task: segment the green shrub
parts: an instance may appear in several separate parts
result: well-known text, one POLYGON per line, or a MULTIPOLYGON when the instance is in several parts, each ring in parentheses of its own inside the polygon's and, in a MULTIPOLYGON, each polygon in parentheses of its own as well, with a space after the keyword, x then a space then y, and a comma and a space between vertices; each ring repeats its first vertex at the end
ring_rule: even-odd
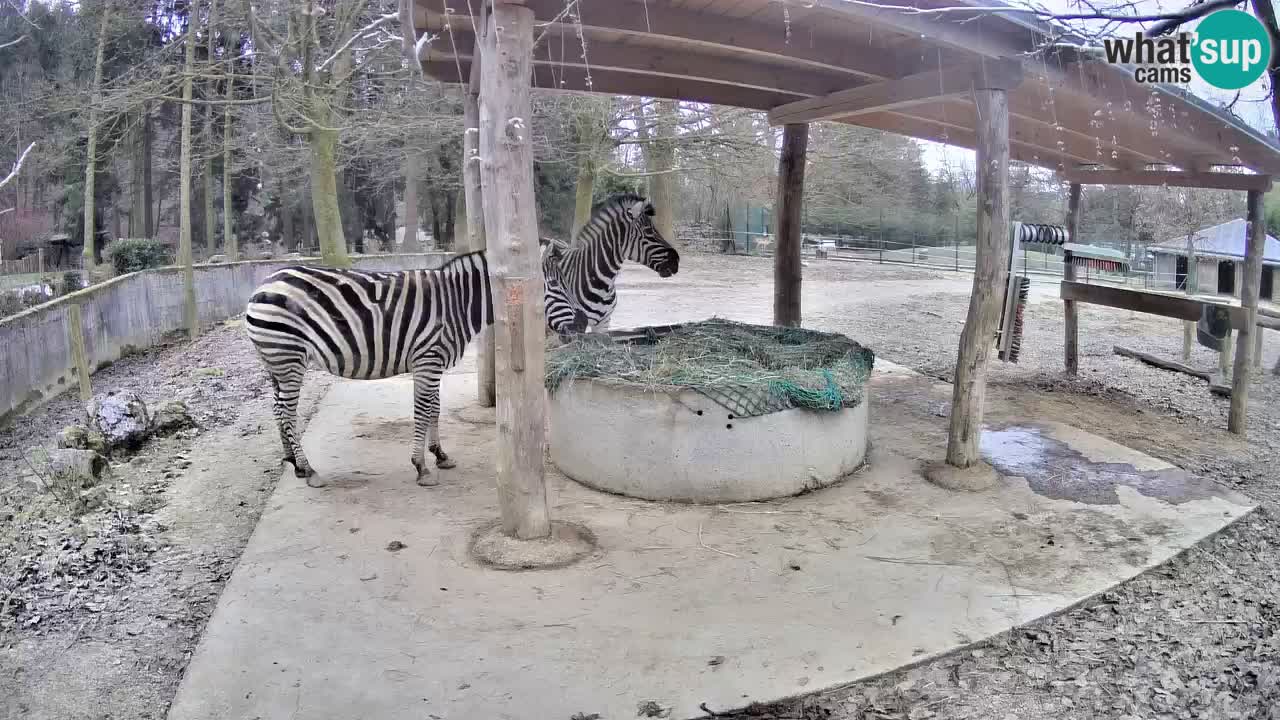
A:
POLYGON ((77 271, 72 270, 64 272, 61 282, 61 295, 66 295, 84 288, 84 284, 81 273, 77 271))
POLYGON ((121 238, 110 244, 106 252, 117 274, 121 274, 169 265, 172 261, 168 247, 156 240, 141 238, 121 238))

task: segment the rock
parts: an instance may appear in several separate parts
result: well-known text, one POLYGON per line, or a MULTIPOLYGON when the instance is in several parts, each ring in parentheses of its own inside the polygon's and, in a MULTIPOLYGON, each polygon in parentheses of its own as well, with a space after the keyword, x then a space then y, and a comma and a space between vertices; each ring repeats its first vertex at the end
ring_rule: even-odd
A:
POLYGON ((111 392, 104 396, 95 396, 89 403, 86 409, 88 416, 90 430, 100 433, 105 440, 108 452, 114 452, 122 449, 128 451, 136 450, 148 438, 151 428, 150 417, 146 405, 134 391, 111 392))
POLYGON ((275 255, 272 251, 263 251, 258 254, 258 259, 273 259, 275 255))
POLYGON ((211 264, 218 263, 223 263, 227 262, 227 258, 225 254, 216 254, 211 256, 210 256, 207 262, 211 264))
POLYGON ((193 427, 195 423, 191 417, 186 404, 180 400, 172 400, 167 403, 156 412, 152 419, 152 431, 157 434, 166 435, 185 429, 193 427))
POLYGON ((64 428, 60 433, 57 440, 57 448, 67 449, 91 450, 104 455, 107 451, 105 439, 101 433, 91 431, 82 426, 72 425, 64 428))
POLYGON ((48 451, 44 471, 48 483, 57 483, 62 487, 73 487, 83 489, 94 487, 110 469, 106 457, 92 450, 64 449, 48 451))

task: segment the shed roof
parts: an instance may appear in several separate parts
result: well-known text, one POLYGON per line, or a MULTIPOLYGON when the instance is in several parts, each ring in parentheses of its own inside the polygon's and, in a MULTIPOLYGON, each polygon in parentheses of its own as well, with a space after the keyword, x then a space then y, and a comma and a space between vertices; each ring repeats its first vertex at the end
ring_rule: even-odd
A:
MULTIPOLYGON (((1225 257, 1244 258, 1246 243, 1247 222, 1243 219, 1236 219, 1218 225, 1197 231, 1193 240, 1197 253, 1225 257)), ((1148 247, 1149 251, 1154 253, 1186 255, 1186 236, 1161 241, 1148 247)), ((1280 263, 1280 241, 1270 235, 1266 235, 1263 259, 1269 263, 1280 263)))
POLYGON ((1077 257, 1101 260, 1114 261, 1123 263, 1127 263, 1127 258, 1123 252, 1110 248, 1085 244, 1065 243, 1063 247, 1064 252, 1071 252, 1073 256, 1077 257))
MULTIPOLYGON (((806 0, 798 4, 773 0, 595 0, 585 3, 562 0, 524 0, 534 13, 540 40, 535 47, 533 82, 536 88, 669 98, 769 111, 789 103, 910 77, 905 93, 882 95, 868 112, 831 118, 838 121, 968 148, 975 146, 976 115, 967 90, 953 84, 955 70, 997 71, 1011 59, 1020 65, 1024 80, 1009 94, 1011 158, 1056 170, 1090 166, 1130 170, 1158 164, 1203 171, 1214 166, 1244 167, 1260 173, 1280 174, 1280 146, 1225 111, 1177 87, 1137 84, 1130 71, 1073 48, 1084 40, 1020 12, 993 13, 991 0, 915 0, 897 7, 843 0, 806 0), (940 91, 931 98, 920 89, 936 79, 940 91), (967 8, 941 13, 919 12, 942 7, 967 8)), ((467 79, 476 41, 472 8, 478 13, 481 0, 414 0, 418 31, 440 33, 422 62, 428 75, 449 83, 467 79)))

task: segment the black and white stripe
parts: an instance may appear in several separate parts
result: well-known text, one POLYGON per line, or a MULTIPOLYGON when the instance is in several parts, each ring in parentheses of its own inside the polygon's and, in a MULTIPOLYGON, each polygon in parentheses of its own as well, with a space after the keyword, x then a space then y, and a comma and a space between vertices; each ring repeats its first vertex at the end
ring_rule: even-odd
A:
MULTIPOLYGON (((299 395, 309 359, 333 375, 353 379, 379 379, 407 373, 414 375, 414 442, 411 460, 418 472, 419 485, 435 484, 424 461, 424 443, 434 456, 439 469, 455 466, 440 446, 438 429, 440 376, 459 361, 472 338, 493 321, 489 268, 483 251, 457 256, 438 269, 395 272, 368 272, 304 266, 287 267, 272 274, 251 294, 245 319, 249 335, 267 370, 274 388, 274 408, 286 459, 294 465, 296 474, 315 486, 321 485, 303 453, 295 425, 299 395)), ((565 334, 584 331, 586 320, 580 312, 565 312, 566 297, 557 273, 545 279, 547 311, 556 313, 555 331, 565 334)))
POLYGON ((550 243, 543 248, 544 275, 548 264, 558 265, 562 282, 570 303, 584 314, 590 326, 598 333, 606 330, 617 304, 616 284, 623 262, 629 260, 646 265, 665 278, 678 272, 679 254, 661 234, 653 222, 654 206, 644 198, 633 194, 618 194, 607 199, 594 208, 591 216, 570 245, 550 243))

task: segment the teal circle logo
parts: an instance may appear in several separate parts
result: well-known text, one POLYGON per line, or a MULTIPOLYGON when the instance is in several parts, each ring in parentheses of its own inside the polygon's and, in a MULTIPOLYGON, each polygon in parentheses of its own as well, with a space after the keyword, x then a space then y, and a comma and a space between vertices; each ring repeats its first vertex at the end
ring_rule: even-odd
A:
POLYGON ((1270 37, 1262 23, 1251 14, 1238 10, 1228 9, 1214 12, 1205 17, 1196 29, 1192 62, 1199 75, 1209 84, 1223 90, 1239 90, 1258 80, 1266 70, 1271 58, 1273 49, 1270 37))

